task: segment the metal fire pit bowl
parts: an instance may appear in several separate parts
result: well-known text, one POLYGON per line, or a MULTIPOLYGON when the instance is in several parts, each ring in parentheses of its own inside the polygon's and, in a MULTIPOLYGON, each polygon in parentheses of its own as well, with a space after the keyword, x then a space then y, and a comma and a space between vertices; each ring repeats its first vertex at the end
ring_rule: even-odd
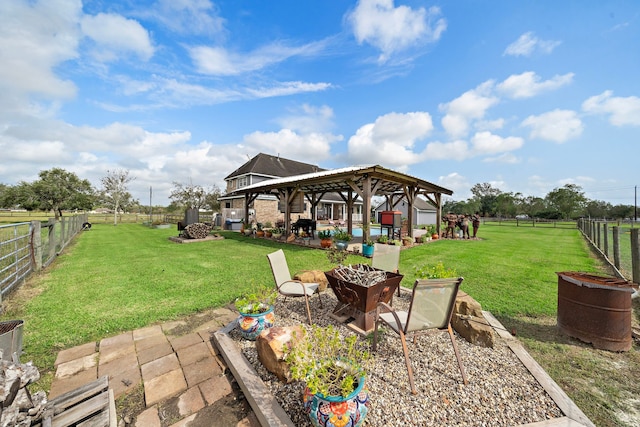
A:
POLYGON ((632 311, 631 295, 637 285, 622 279, 576 272, 558 272, 558 297, 557 320, 559 329, 565 334, 591 344, 595 348, 613 351, 629 351, 632 345, 631 321, 632 311))
MULTIPOLYGON (((351 319, 355 319, 346 326, 360 334, 366 335, 374 331, 375 324, 375 312, 378 302, 390 302, 404 275, 402 275, 390 272, 386 272, 386 280, 371 286, 364 286, 342 280, 335 275, 335 268, 324 273, 338 301, 331 317, 343 323, 351 319)), ((384 271, 379 269, 372 269, 375 270, 384 271)))

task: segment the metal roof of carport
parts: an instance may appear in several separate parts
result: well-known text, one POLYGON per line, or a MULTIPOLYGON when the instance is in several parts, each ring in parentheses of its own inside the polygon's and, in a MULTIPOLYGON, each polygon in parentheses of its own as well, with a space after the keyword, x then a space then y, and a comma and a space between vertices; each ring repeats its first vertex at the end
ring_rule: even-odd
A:
MULTIPOLYGON (((439 230, 441 219, 441 194, 452 195, 452 191, 419 178, 388 169, 378 165, 369 166, 355 166, 267 180, 237 189, 228 194, 245 194, 245 217, 248 217, 248 207, 258 194, 273 194, 286 201, 285 224, 285 229, 289 231, 290 221, 290 204, 293 197, 296 193, 301 192, 308 196, 332 192, 342 194, 346 193, 346 197, 342 196, 349 206, 352 202, 352 197, 354 192, 363 198, 363 221, 369 221, 370 215, 370 197, 376 195, 386 196, 390 206, 394 206, 402 197, 406 197, 410 206, 409 213, 409 223, 411 223, 412 211, 411 207, 416 196, 422 194, 437 207, 437 226, 439 230)), ((352 225, 351 216, 347 216, 347 231, 351 233, 352 225)), ((409 235, 412 235, 412 227, 408 228, 409 235)))

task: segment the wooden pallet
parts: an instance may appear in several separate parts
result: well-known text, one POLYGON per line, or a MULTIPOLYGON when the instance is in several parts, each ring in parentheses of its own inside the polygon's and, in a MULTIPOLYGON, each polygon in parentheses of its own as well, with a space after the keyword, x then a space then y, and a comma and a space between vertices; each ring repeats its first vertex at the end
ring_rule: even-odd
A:
POLYGON ((47 403, 41 426, 46 427, 116 427, 117 423, 114 397, 113 392, 108 386, 108 376, 104 376, 86 385, 58 396, 47 403))

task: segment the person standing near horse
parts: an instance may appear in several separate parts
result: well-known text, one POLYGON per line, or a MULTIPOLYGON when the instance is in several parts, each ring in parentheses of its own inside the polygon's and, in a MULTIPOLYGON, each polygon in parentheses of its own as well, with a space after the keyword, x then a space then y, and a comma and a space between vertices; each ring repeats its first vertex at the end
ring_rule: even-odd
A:
POLYGON ((446 219, 447 224, 447 228, 445 234, 445 238, 449 237, 450 234, 451 238, 455 238, 455 229, 457 221, 457 215, 456 215, 451 212, 449 212, 445 219, 446 219))
POLYGON ((479 212, 475 212, 475 214, 473 214, 471 218, 472 220, 473 234, 473 238, 476 238, 477 236, 477 232, 480 225, 480 217, 479 212))

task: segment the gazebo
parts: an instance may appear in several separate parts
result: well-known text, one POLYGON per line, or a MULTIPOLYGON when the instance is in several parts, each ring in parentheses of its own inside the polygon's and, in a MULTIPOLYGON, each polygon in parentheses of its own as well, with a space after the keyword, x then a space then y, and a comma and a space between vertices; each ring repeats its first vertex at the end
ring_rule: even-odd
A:
MULTIPOLYGON (((363 204, 363 224, 370 224, 371 196, 385 196, 389 207, 393 207, 404 198, 409 202, 408 221, 412 225, 413 203, 417 196, 424 195, 437 209, 437 228, 439 234, 442 217, 441 207, 443 194, 452 195, 452 191, 419 178, 388 169, 378 165, 371 166, 355 166, 281 178, 267 180, 237 189, 231 194, 245 194, 245 218, 249 218, 249 205, 261 194, 276 195, 284 209, 285 230, 291 230, 292 205, 303 196, 311 205, 312 219, 315 219, 315 208, 325 193, 337 193, 346 202, 348 212, 352 211, 354 202, 360 198, 363 204)), ((347 215, 347 232, 352 233, 353 226, 352 215, 347 215)), ((366 240, 370 237, 367 229, 362 239, 366 240)), ((409 226, 408 232, 411 237, 414 231, 409 226)))

